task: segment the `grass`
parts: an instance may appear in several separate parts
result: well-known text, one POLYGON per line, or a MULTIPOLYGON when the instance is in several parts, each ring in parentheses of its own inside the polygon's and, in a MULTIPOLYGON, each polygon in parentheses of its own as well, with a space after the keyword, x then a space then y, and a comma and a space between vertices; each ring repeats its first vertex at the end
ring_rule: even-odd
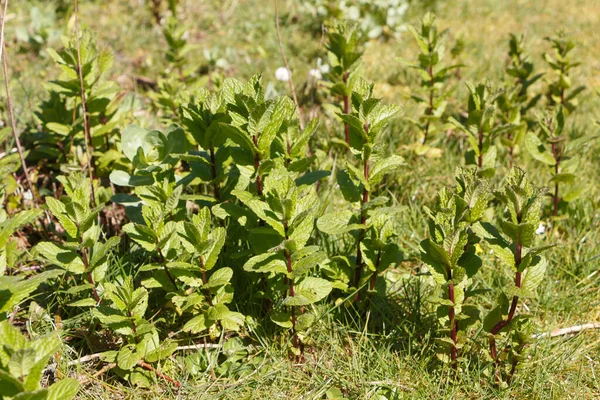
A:
MULTIPOLYGON (((107 375, 95 380, 80 393, 81 398, 321 399, 339 393, 348 399, 471 398, 591 399, 600 396, 600 331, 587 331, 577 335, 538 339, 530 349, 530 359, 522 365, 510 387, 501 389, 492 384, 490 363, 484 359, 469 359, 455 383, 448 370, 439 367, 431 346, 436 333, 432 306, 426 300, 431 288, 428 276, 416 274, 422 270, 418 257, 418 243, 426 234, 422 205, 430 204, 440 186, 450 183, 455 165, 461 162, 460 150, 446 148, 441 159, 408 158, 408 172, 397 177, 391 197, 400 205, 398 236, 406 260, 398 269, 388 272, 388 301, 379 301, 369 323, 377 325, 377 334, 367 334, 360 310, 324 309, 302 361, 291 361, 273 334, 256 329, 245 333, 242 350, 217 350, 194 352, 199 364, 213 363, 215 374, 200 372, 195 375, 181 352, 167 371, 183 383, 183 389, 175 393, 162 383, 149 389, 134 389, 107 375)), ((543 39, 562 26, 579 41, 575 57, 583 61, 574 79, 587 86, 580 106, 571 119, 570 132, 598 136, 600 73, 600 36, 596 33, 600 20, 600 3, 592 0, 541 0, 479 1, 459 0, 439 3, 435 8, 441 28, 449 28, 451 37, 463 36, 465 44, 463 79, 476 82, 484 77, 496 82, 501 80, 509 32, 525 32, 536 68, 544 70, 541 54, 549 48, 543 39)), ((537 299, 520 306, 520 311, 532 313, 539 332, 600 320, 600 213, 600 188, 596 180, 600 173, 600 145, 597 139, 578 149, 583 158, 581 175, 596 182, 588 194, 569 208, 567 219, 549 222, 543 241, 559 245, 550 251, 548 277, 538 289, 537 299)), ((277 45, 272 4, 256 0, 215 2, 181 1, 185 23, 190 27, 190 41, 199 47, 189 55, 189 64, 206 62, 202 51, 210 48, 228 61, 222 73, 244 79, 262 70, 273 91, 285 93, 288 85, 274 80, 274 70, 282 65, 277 45)), ((98 34, 99 42, 115 51, 115 63, 111 77, 124 88, 136 92, 135 76, 157 77, 164 68, 162 36, 142 1, 115 0, 106 2, 92 1, 81 3, 81 22, 98 34)), ((399 40, 369 43, 361 68, 366 78, 376 83, 375 91, 387 101, 401 104, 407 117, 419 113, 409 96, 417 85, 416 76, 403 65, 402 59, 412 59, 417 47, 406 33, 399 40)), ((11 45, 8 51, 11 58, 13 94, 21 127, 31 121, 35 105, 46 96, 39 83, 57 76, 58 71, 47 57, 26 52, 16 54, 11 45)), ((291 21, 295 14, 294 1, 282 1, 283 35, 297 87, 301 87, 308 70, 315 65, 321 38, 309 34, 291 21)), ((7 26, 7 37, 14 37, 14 28, 28 25, 28 11, 43 1, 15 2, 7 26)), ((505 285, 513 278, 492 256, 486 257, 480 287, 487 281, 505 285)), ((410 156, 404 146, 414 142, 414 135, 404 121, 398 120, 393 128, 390 149, 410 156)), ((538 186, 546 183, 549 172, 528 160, 523 164, 538 186)), ((144 110, 131 119, 145 120, 149 126, 161 123, 150 113, 144 110)), ((409 21, 416 24, 424 11, 416 5, 409 10, 409 21)), ((70 367, 62 372, 88 376, 95 371, 70 367)), ((455 98, 462 104, 467 101, 464 85, 460 84, 455 98)), ((72 23, 63 18, 57 21, 56 28, 66 33, 72 23)), ((482 296, 490 308, 494 300, 493 291, 482 296)), ((328 125, 331 134, 338 128, 328 125)), ((119 260, 125 266, 129 260, 119 260)))

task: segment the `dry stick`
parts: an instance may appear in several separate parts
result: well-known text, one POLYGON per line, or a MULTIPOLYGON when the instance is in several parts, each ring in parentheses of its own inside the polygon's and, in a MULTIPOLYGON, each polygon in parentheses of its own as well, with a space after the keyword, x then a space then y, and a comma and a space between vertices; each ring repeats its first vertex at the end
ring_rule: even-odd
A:
POLYGON ((92 141, 90 131, 89 117, 87 111, 86 99, 80 50, 79 28, 78 7, 78 0, 74 0, 75 29, 77 52, 77 71, 79 77, 83 118, 84 120, 84 125, 85 145, 87 166, 90 180, 90 185, 91 203, 94 208, 96 205, 93 184, 93 179, 94 177, 92 165, 93 163, 92 156, 90 152, 90 148, 92 145, 92 141))
POLYGON ((33 186, 32 182, 29 176, 28 168, 24 158, 22 146, 17 132, 16 123, 14 115, 14 110, 10 93, 8 69, 5 45, 4 29, 5 27, 5 20, 8 4, 8 0, 5 0, 4 9, 0 17, 0 57, 2 57, 3 70, 4 76, 7 99, 7 105, 12 132, 17 148, 23 170, 24 170, 25 178, 34 199, 34 204, 37 209, 39 201, 37 192, 33 186))
POLYGON ((570 334, 579 333, 585 330, 594 329, 600 329, 600 322, 590 323, 579 325, 563 328, 553 330, 548 333, 548 332, 540 334, 536 334, 532 335, 532 338, 539 338, 548 337, 552 338, 566 335, 570 334))
MULTIPOLYGON (((214 349, 223 347, 219 344, 204 343, 206 344, 200 344, 180 346, 176 347, 176 351, 192 350, 209 349, 214 349)), ((79 358, 75 360, 70 361, 66 364, 69 366, 73 366, 100 359, 104 355, 103 351, 102 353, 96 353, 84 356, 79 358)))
POLYGON ((178 381, 172 378, 171 378, 165 374, 158 371, 153 367, 149 364, 143 361, 139 361, 137 365, 143 368, 144 369, 154 372, 156 375, 173 384, 179 388, 181 385, 178 381))
POLYGON ((280 51, 284 65, 290 75, 288 81, 293 98, 295 104, 298 111, 298 119, 300 127, 303 131, 304 127, 304 124, 301 112, 294 85, 287 59, 285 55, 284 47, 280 29, 279 19, 278 0, 274 0, 275 12, 275 17, 276 29, 280 51))

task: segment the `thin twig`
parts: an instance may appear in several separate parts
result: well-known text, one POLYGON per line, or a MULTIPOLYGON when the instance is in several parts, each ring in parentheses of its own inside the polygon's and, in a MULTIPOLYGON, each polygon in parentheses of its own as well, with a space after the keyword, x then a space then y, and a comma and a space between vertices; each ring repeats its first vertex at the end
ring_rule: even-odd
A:
POLYGON ((74 0, 75 27, 77 58, 77 68, 80 84, 80 95, 81 99, 84 124, 85 145, 87 166, 90 180, 90 185, 91 201, 92 207, 96 206, 93 184, 93 179, 94 175, 92 166, 93 162, 90 148, 92 145, 92 141, 90 132, 89 117, 87 111, 85 89, 83 75, 81 58, 79 33, 78 0, 74 0))
POLYGON ((143 361, 139 361, 137 365, 147 370, 154 372, 156 375, 173 384, 179 388, 181 385, 178 381, 157 370, 149 364, 148 364, 143 361))
POLYGON ((284 65, 290 75, 288 81, 294 102, 298 111, 298 118, 300 127, 303 131, 304 127, 304 124, 295 88, 292 77, 291 71, 285 54, 283 42, 280 30, 278 0, 274 0, 275 12, 275 17, 276 29, 280 51, 284 65))
POLYGON ((8 69, 5 45, 5 38, 4 34, 5 30, 5 18, 7 14, 8 0, 5 0, 4 4, 4 8, 0 17, 0 57, 2 60, 3 69, 7 99, 7 107, 13 136, 15 141, 27 184, 33 196, 35 208, 37 208, 39 204, 39 198, 30 178, 28 168, 24 158, 22 146, 17 132, 16 123, 14 115, 14 110, 10 93, 8 69))
MULTIPOLYGON (((205 344, 200 344, 180 346, 176 347, 176 351, 192 350, 209 349, 213 349, 220 348, 223 346, 220 344, 207 343, 205 344)), ((66 364, 69 366, 73 366, 100 359, 104 353, 95 353, 88 355, 84 356, 75 360, 70 361, 66 364)))
POLYGON ((562 336, 570 334, 577 333, 590 329, 600 329, 600 322, 590 323, 552 330, 551 332, 542 333, 531 336, 534 338, 551 337, 550 338, 562 336))

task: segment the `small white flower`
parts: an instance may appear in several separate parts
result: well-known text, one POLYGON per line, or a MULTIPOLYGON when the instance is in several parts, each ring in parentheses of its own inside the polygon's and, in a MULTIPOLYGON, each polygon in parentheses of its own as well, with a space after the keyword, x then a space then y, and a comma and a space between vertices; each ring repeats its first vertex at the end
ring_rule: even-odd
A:
POLYGON ((28 190, 23 192, 23 198, 26 200, 31 200, 33 199, 33 195, 31 191, 32 190, 28 190))
POLYGON ((546 228, 541 222, 535 233, 539 235, 541 235, 545 233, 546 232, 546 228))
POLYGON ((290 80, 291 78, 291 73, 287 68, 283 67, 280 67, 276 69, 275 74, 275 78, 280 81, 286 82, 290 80))
POLYGON ((310 78, 312 78, 318 80, 322 79, 322 75, 320 70, 318 69, 310 69, 308 74, 310 78))

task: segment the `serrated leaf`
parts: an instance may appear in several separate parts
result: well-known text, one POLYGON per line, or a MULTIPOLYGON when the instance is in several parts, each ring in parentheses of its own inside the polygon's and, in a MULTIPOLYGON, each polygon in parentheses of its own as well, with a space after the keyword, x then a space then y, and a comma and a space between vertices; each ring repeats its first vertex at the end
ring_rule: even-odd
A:
POLYGON ((521 287, 525 291, 531 293, 538 287, 543 280, 546 270, 547 266, 547 262, 545 258, 540 256, 539 261, 535 264, 528 267, 523 273, 521 287))
POLYGON ((47 400, 70 400, 74 398, 77 394, 79 390, 80 385, 78 380, 73 378, 64 378, 49 387, 48 390, 47 400))
POLYGON ((248 272, 271 273, 287 273, 287 269, 285 261, 280 253, 264 253, 251 258, 244 264, 243 269, 248 272))
POLYGON ((308 277, 304 279, 294 287, 295 291, 295 296, 288 296, 283 302, 284 305, 295 306, 303 306, 313 304, 324 298, 331 292, 332 288, 331 282, 321 278, 312 277, 308 277))
POLYGON ((349 210, 346 210, 338 212, 332 212, 324 215, 317 219, 317 228, 322 232, 331 235, 338 235, 346 232, 350 230, 349 227, 351 218, 353 217, 353 213, 349 210))
POLYGON ((547 150, 538 137, 534 133, 528 132, 525 137, 525 146, 528 151, 532 157, 539 161, 551 166, 555 165, 556 161, 551 152, 547 150))
POLYGON ((404 164, 404 158, 395 154, 376 163, 372 169, 368 180, 370 185, 375 185, 379 183, 383 178, 387 174, 395 170, 404 164))

